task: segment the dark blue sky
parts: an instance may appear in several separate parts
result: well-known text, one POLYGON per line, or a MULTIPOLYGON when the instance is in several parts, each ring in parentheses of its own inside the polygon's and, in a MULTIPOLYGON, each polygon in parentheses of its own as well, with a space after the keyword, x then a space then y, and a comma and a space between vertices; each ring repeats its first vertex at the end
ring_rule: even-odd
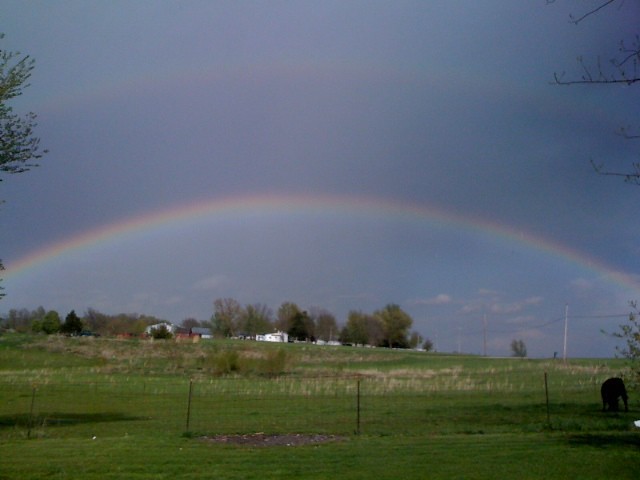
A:
POLYGON ((416 330, 438 341, 439 350, 482 352, 482 319, 489 319, 489 354, 508 355, 511 339, 524 338, 531 355, 546 356, 561 349, 565 303, 571 311, 570 355, 613 355, 613 342, 599 332, 614 329, 638 294, 640 228, 635 220, 640 189, 594 173, 590 160, 621 170, 638 159, 638 145, 615 134, 621 126, 637 125, 638 87, 552 86, 554 71, 572 78, 582 74, 575 57, 608 61, 620 42, 635 35, 640 11, 636 1, 607 9, 576 26, 569 23, 569 13, 580 13, 588 2, 447 1, 419 2, 196 2, 4 1, 2 49, 26 52, 38 61, 30 86, 13 107, 39 114, 38 134, 50 152, 35 171, 7 178, 1 183, 0 253, 8 269, 0 311, 41 305, 60 310, 148 313, 177 322, 190 316, 208 320, 217 297, 234 297, 244 304, 262 302, 275 309, 285 300, 329 309, 344 323, 349 310, 373 311, 393 301, 413 315, 416 330), (38 252, 126 220, 200 202, 232 204, 263 197, 286 199, 276 208, 236 208, 106 238, 16 273, 10 268, 38 252), (394 201, 423 213, 404 216, 384 208, 394 201), (342 204, 310 202, 309 198, 342 198, 342 204), (360 210, 351 204, 369 198, 369 209, 360 210))

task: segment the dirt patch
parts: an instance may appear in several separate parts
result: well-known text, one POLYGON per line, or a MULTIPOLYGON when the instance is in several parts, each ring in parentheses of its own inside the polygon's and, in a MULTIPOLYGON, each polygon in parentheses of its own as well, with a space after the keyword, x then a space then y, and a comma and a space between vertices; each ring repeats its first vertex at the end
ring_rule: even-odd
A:
POLYGON ((233 435, 226 435, 204 436, 199 438, 203 441, 211 443, 241 445, 255 447, 288 446, 293 446, 314 445, 340 441, 346 438, 334 435, 312 434, 275 434, 253 433, 255 434, 233 435))

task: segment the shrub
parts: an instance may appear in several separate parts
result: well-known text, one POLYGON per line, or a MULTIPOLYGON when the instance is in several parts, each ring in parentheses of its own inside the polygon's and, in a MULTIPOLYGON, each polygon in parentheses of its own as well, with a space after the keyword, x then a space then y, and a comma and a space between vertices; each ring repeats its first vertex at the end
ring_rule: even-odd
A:
POLYGON ((242 370, 241 365, 240 357, 237 351, 233 350, 225 350, 215 355, 213 359, 213 373, 216 375, 227 375, 240 372, 242 370))
POLYGON ((163 324, 151 330, 151 334, 152 338, 157 339, 171 339, 173 336, 172 332, 168 329, 166 325, 163 324))
POLYGON ((260 373, 269 376, 276 376, 285 373, 287 370, 289 362, 289 357, 286 351, 282 348, 275 351, 269 351, 266 357, 260 366, 260 373))

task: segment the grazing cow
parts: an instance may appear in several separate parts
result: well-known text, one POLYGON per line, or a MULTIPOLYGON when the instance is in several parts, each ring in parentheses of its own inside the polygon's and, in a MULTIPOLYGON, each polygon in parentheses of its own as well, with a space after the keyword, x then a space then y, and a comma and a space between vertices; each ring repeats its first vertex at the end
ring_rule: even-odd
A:
POLYGON ((625 411, 628 411, 628 399, 626 389, 623 380, 620 378, 609 378, 601 385, 601 395, 603 403, 603 411, 606 411, 607 407, 609 411, 618 411, 618 398, 622 398, 625 407, 625 411))

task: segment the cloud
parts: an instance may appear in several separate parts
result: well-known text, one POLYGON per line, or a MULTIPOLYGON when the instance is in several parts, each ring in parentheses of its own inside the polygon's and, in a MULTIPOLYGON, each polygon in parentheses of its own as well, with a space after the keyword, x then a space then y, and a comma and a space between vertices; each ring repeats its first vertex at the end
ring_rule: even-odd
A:
POLYGON ((452 303, 453 299, 450 295, 441 293, 432 298, 424 299, 418 299, 413 302, 416 305, 446 305, 452 303))

